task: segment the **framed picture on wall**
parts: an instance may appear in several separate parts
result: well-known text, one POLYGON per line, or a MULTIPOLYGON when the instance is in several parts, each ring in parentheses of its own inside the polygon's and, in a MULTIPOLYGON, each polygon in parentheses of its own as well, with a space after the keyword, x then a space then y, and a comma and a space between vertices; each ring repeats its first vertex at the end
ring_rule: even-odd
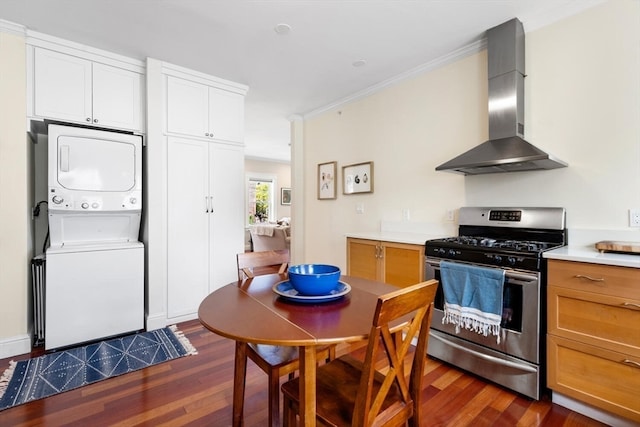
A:
POLYGON ((291 205, 291 188, 281 188, 281 205, 291 205))
POLYGON ((333 162, 318 164, 318 178, 317 199, 323 200, 336 199, 336 178, 337 162, 333 161, 333 162))
POLYGON ((348 195, 348 194, 369 193, 373 193, 373 162, 366 162, 362 163, 343 166, 342 170, 343 186, 343 194, 348 195))

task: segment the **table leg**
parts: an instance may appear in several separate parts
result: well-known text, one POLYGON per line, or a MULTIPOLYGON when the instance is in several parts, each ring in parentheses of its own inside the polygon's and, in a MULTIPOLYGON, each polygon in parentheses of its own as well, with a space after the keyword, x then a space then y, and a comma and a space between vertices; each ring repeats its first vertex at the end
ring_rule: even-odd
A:
POLYGON ((234 370, 233 397, 233 427, 243 427, 243 413, 244 397, 246 373, 247 357, 247 342, 236 341, 235 363, 234 370))
POLYGON ((300 380, 300 425, 307 427, 316 427, 316 349, 312 346, 300 346, 299 350, 300 370, 299 368, 300 380))

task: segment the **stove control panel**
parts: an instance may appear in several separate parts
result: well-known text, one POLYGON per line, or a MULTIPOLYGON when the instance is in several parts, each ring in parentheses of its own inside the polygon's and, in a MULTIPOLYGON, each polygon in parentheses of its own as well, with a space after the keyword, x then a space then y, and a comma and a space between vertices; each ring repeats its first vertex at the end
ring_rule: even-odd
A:
POLYGON ((497 221, 520 222, 522 218, 522 211, 518 210, 491 210, 489 214, 489 221, 497 221))

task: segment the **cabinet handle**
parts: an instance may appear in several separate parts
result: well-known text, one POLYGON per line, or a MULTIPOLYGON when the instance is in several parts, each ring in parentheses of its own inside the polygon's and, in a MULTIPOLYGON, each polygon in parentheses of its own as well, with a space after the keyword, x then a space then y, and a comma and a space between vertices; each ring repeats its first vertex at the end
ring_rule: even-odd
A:
POLYGON ((214 211, 213 206, 214 202, 213 200, 213 196, 209 196, 210 202, 210 213, 213 213, 214 211))
POLYGON ((98 123, 98 119, 94 119, 93 121, 94 123, 98 123))
POLYGON ((631 365, 635 367, 640 368, 640 363, 629 359, 624 359, 623 362, 625 364, 631 365))
POLYGON ((582 278, 586 279, 590 281, 597 282, 603 282, 606 280, 603 278, 593 278, 589 276, 579 274, 574 276, 575 278, 579 278, 582 279, 582 278))
POLYGON ((640 304, 634 303, 625 302, 621 304, 623 307, 631 309, 640 309, 640 304))
POLYGON ((87 122, 91 122, 91 118, 89 117, 87 117, 86 120, 87 122))
POLYGON ((209 200, 208 196, 205 196, 205 213, 209 213, 210 209, 209 211, 209 200))

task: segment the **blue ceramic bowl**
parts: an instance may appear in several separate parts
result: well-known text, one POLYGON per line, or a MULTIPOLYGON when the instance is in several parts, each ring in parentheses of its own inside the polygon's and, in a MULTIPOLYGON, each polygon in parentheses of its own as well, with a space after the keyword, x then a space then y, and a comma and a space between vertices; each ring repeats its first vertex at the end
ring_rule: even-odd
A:
POLYGON ((333 290, 337 288, 339 279, 341 274, 339 267, 330 265, 318 264, 301 264, 290 266, 288 270, 289 280, 291 284, 300 294, 312 296, 327 295, 333 290))

